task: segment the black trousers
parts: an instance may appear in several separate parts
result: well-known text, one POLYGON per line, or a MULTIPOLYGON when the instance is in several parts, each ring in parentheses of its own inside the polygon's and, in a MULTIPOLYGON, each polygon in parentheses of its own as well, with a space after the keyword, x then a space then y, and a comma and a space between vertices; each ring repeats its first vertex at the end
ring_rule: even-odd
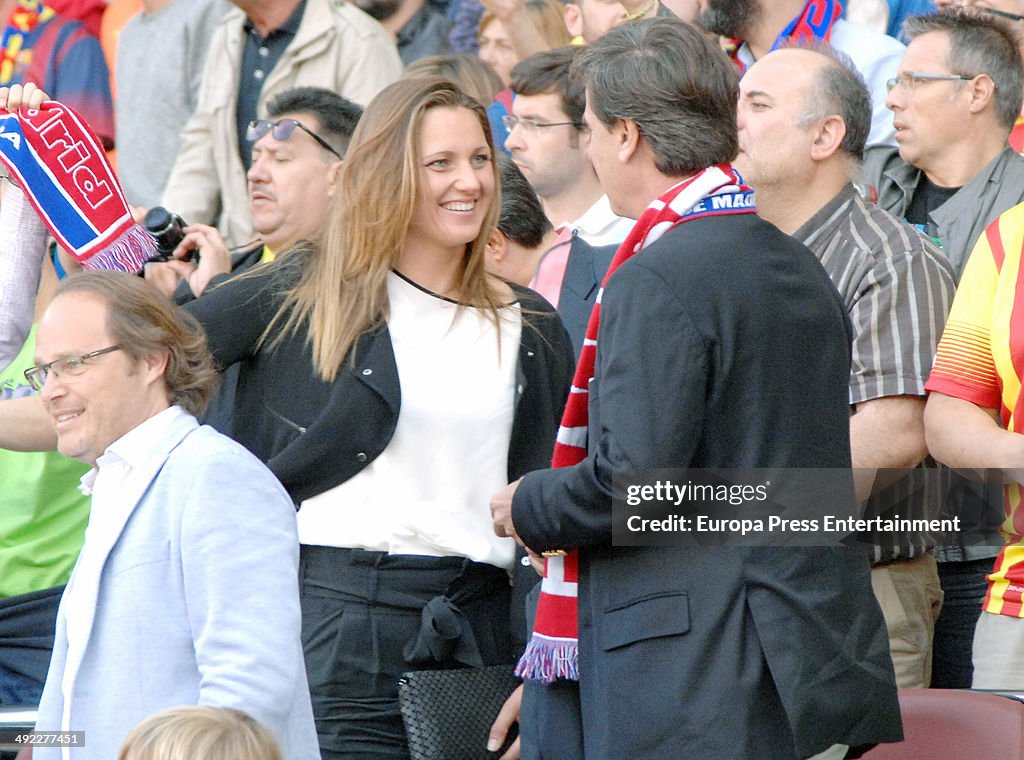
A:
MULTIPOLYGON (((524 689, 519 726, 522 760, 584 760, 579 684, 575 681, 558 680, 550 684, 526 680, 524 684, 524 689)), ((533 630, 541 583, 537 583, 525 598, 525 615, 528 632, 533 630)))
POLYGON ((409 758, 398 702, 397 681, 408 670, 511 663, 512 653, 509 620, 509 576, 505 570, 460 558, 417 556, 303 545, 300 557, 300 590, 303 618, 303 645, 317 731, 324 760, 339 758, 409 758))
POLYGON ((54 640, 57 609, 65 586, 60 586, 0 600, 0 705, 26 705, 34 707, 38 704, 48 669, 54 640))

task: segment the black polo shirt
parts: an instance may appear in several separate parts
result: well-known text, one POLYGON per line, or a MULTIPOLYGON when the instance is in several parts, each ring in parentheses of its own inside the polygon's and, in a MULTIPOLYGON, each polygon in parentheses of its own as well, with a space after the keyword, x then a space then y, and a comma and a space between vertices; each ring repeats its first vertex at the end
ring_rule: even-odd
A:
POLYGON ((272 31, 265 37, 261 37, 251 20, 247 18, 244 25, 245 39, 240 70, 236 116, 240 157, 246 170, 251 166, 251 146, 246 138, 247 125, 258 117, 258 105, 264 81, 273 69, 285 50, 294 40, 305 9, 305 0, 301 0, 294 11, 281 27, 272 31))

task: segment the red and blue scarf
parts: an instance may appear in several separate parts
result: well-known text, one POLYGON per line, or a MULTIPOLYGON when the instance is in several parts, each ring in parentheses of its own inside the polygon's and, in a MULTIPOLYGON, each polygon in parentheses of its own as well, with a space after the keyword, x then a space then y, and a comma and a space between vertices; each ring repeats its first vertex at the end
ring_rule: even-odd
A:
MULTIPOLYGON (((614 256, 606 274, 589 319, 584 342, 574 375, 570 395, 563 414, 553 456, 552 468, 576 465, 587 455, 588 387, 594 375, 602 296, 609 279, 619 266, 681 223, 704 217, 754 213, 753 192, 730 165, 722 164, 708 168, 672 187, 648 206, 614 256)), ((533 632, 516 670, 520 677, 549 683, 557 679, 578 680, 578 629, 577 614, 578 552, 572 551, 545 557, 545 569, 533 632)))
POLYGON ((81 117, 72 109, 55 101, 47 101, 39 110, 23 109, 17 112, 0 111, 0 161, 17 180, 52 236, 87 269, 112 269, 134 273, 156 252, 153 238, 134 222, 123 193, 99 140, 81 117))
MULTIPOLYGON (((828 42, 834 25, 844 10, 839 0, 809 0, 802 12, 788 24, 773 43, 772 50, 777 49, 789 41, 802 41, 817 40, 828 42)), ((738 52, 744 40, 734 39, 723 40, 723 48, 740 70, 741 75, 747 66, 738 58, 738 52)))

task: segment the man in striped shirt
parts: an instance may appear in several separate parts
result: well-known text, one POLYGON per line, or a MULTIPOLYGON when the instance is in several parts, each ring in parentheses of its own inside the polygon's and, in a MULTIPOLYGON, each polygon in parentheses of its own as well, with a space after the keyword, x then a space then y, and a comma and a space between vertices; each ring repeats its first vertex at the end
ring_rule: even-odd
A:
POLYGON ((1022 389, 1024 345, 1024 323, 1021 318, 1024 301, 1024 289, 1021 285, 1021 258, 1024 245, 1024 203, 1000 215, 984 232, 967 262, 926 388, 930 392, 926 417, 928 443, 936 459, 952 467, 1001 470, 1005 486, 1003 533, 1006 543, 988 577, 989 587, 973 638, 973 688, 1017 690, 1024 688, 1024 561, 1024 416, 1022 389))
MULTIPOLYGON (((881 494, 866 475, 878 468, 914 468, 927 456, 923 429, 924 383, 955 289, 954 273, 941 251, 909 225, 860 198, 850 180, 859 168, 870 123, 870 96, 862 78, 844 55, 825 47, 819 49, 793 48, 774 51, 752 66, 741 82, 738 115, 740 152, 735 164, 755 189, 758 214, 809 247, 816 254, 845 301, 854 330, 853 355, 849 388, 851 446, 859 499, 867 500, 867 515, 924 517, 930 496, 917 480, 905 479, 881 494)), ((927 688, 930 679, 932 631, 943 599, 930 542, 924 535, 872 536, 872 582, 887 623, 898 686, 927 688)))

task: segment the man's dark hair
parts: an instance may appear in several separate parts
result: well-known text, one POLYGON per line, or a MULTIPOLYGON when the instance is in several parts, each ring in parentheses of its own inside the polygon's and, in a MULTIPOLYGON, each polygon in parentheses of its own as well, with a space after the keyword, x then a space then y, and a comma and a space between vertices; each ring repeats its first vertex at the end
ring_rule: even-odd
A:
POLYGON ((315 117, 319 123, 318 135, 344 156, 347 150, 350 139, 363 111, 361 107, 344 97, 328 89, 316 87, 296 87, 283 92, 271 98, 267 105, 268 115, 274 119, 285 114, 304 113, 315 117))
POLYGON ((582 125, 585 106, 585 90, 582 82, 570 77, 571 65, 583 48, 570 45, 534 54, 520 61, 511 71, 511 89, 515 95, 532 96, 556 92, 560 97, 562 108, 568 119, 578 125, 582 125))
POLYGON ((698 22, 703 28, 715 34, 730 38, 741 38, 749 34, 762 18, 763 11, 759 0, 707 0, 698 22))
POLYGON ((972 77, 982 74, 988 75, 995 84, 995 108, 1000 125, 1010 131, 1021 111, 1024 94, 1024 73, 1019 34, 1010 23, 994 15, 970 8, 952 7, 928 15, 908 17, 904 25, 904 34, 910 41, 923 34, 934 32, 945 32, 950 40, 946 64, 951 73, 972 77))
POLYGON ((540 245, 544 237, 553 227, 546 217, 539 199, 532 187, 513 161, 502 152, 498 156, 499 169, 501 176, 501 210, 497 228, 508 238, 525 247, 533 249, 540 245))
POLYGON ((585 83, 591 111, 608 128, 620 120, 634 121, 653 152, 657 169, 667 176, 685 176, 715 164, 734 160, 738 150, 736 119, 738 83, 735 67, 718 46, 693 26, 675 19, 656 18, 615 27, 577 55, 571 73, 585 83))

